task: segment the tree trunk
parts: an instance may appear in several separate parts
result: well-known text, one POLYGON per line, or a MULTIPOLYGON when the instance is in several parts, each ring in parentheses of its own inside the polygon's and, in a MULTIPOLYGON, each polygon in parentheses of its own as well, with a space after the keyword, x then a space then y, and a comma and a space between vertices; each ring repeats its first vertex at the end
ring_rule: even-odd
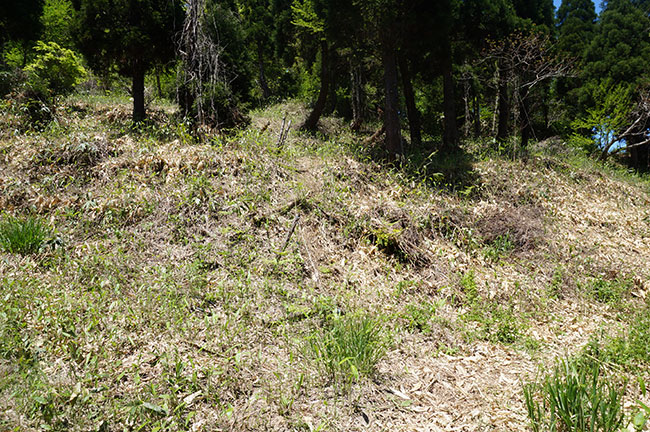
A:
POLYGON ((301 127, 304 130, 315 130, 317 126, 320 117, 325 107, 329 88, 329 70, 328 66, 329 58, 329 48, 326 40, 321 40, 321 62, 320 81, 321 79, 319 94, 318 98, 311 112, 301 127))
POLYGON ((469 138, 472 125, 471 111, 470 106, 470 81, 466 78, 463 82, 463 91, 464 113, 464 118, 462 127, 463 135, 465 139, 469 138))
POLYGON ((394 159, 403 153, 401 138, 401 131, 398 113, 398 80, 396 58, 396 51, 394 45, 394 40, 390 31, 383 32, 382 43, 382 60, 384 71, 385 97, 384 123, 386 131, 385 147, 390 159, 394 159))
POLYGON ((480 110, 479 95, 475 88, 474 89, 473 107, 474 113, 474 135, 477 139, 481 134, 481 125, 480 110))
POLYGON ((158 68, 156 68, 156 83, 157 87, 158 97, 162 99, 163 95, 162 90, 160 75, 160 69, 158 68))
POLYGON ((508 84, 505 70, 501 69, 499 72, 498 97, 498 117, 497 140, 503 141, 507 138, 508 134, 510 110, 510 102, 508 92, 508 84))
POLYGON ((532 125, 529 116, 529 109, 528 96, 527 94, 522 97, 519 110, 520 111, 521 143, 521 148, 524 149, 526 148, 530 139, 532 132, 532 125))
POLYGON ((350 66, 351 94, 352 120, 350 126, 352 130, 357 131, 360 129, 364 119, 365 103, 365 96, 362 77, 361 67, 355 63, 355 59, 352 59, 350 66))
POLYGON ((259 76, 260 84, 262 92, 262 98, 266 100, 270 97, 271 93, 270 89, 267 82, 265 75, 264 64, 263 49, 262 45, 259 40, 257 43, 257 56, 259 71, 259 76))
POLYGON ((409 129, 412 148, 420 146, 422 141, 421 138, 421 129, 420 114, 416 106, 413 88, 410 73, 408 66, 408 62, 403 53, 399 52, 397 56, 399 66, 399 70, 401 74, 403 89, 409 123, 409 129))
POLYGON ((444 116, 443 125, 443 147, 448 150, 456 148, 458 143, 458 133, 456 119, 456 104, 454 90, 454 80, 452 67, 451 48, 447 46, 446 52, 442 60, 443 72, 443 112, 444 116))
POLYGON ((140 122, 146 118, 145 104, 144 91, 145 87, 144 83, 145 79, 145 73, 144 68, 139 67, 135 67, 132 78, 133 79, 132 86, 133 108, 133 113, 132 118, 134 123, 140 122))

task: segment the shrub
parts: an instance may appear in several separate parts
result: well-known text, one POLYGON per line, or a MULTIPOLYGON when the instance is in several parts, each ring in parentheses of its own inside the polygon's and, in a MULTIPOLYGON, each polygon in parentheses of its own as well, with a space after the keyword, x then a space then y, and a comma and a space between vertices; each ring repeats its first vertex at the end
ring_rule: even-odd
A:
POLYGON ((45 243, 50 234, 49 228, 41 221, 33 217, 29 217, 25 219, 21 219, 13 217, 6 217, 0 224, 0 249, 10 253, 16 253, 24 255, 37 253, 45 243))
POLYGON ((28 82, 32 89, 44 95, 53 96, 63 95, 70 92, 85 78, 87 74, 78 57, 72 50, 60 47, 56 42, 47 42, 38 41, 34 49, 37 53, 36 59, 24 68, 28 76, 28 82))
POLYGON ((357 380, 362 376, 368 376, 374 374, 377 363, 385 355, 386 345, 379 322, 368 317, 352 316, 334 317, 331 322, 327 323, 326 330, 312 334, 308 340, 308 349, 326 374, 334 381, 347 384, 357 380))

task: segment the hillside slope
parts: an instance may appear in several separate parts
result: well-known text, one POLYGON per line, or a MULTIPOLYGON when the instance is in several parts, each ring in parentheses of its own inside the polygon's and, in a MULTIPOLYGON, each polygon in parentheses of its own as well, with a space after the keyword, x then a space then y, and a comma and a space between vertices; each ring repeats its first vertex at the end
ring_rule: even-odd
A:
MULTIPOLYGON (((607 343, 626 334, 637 312, 645 308, 650 279, 650 191, 648 182, 614 168, 605 168, 565 150, 551 152, 552 144, 541 144, 524 160, 477 156, 465 170, 439 174, 434 157, 401 169, 383 167, 334 119, 326 119, 318 139, 293 131, 280 149, 276 146, 284 114, 296 125, 305 113, 299 104, 279 105, 254 115, 251 127, 228 138, 210 138, 198 143, 163 110, 157 110, 152 125, 137 132, 129 130, 127 106, 115 102, 72 100, 57 124, 43 133, 14 133, 15 118, 4 116, 0 144, 0 208, 12 215, 38 214, 54 230, 52 246, 30 257, 0 252, 0 429, 37 430, 45 425, 56 430, 259 430, 461 430, 528 430, 522 386, 563 356, 581 353, 587 343, 607 343), (328 333, 349 316, 351 322, 372 322, 379 362, 367 372, 346 368, 347 361, 328 352, 328 333)), ((647 376, 646 363, 612 366, 612 373, 647 376)), ((628 385, 629 402, 640 396, 637 384, 628 385)))

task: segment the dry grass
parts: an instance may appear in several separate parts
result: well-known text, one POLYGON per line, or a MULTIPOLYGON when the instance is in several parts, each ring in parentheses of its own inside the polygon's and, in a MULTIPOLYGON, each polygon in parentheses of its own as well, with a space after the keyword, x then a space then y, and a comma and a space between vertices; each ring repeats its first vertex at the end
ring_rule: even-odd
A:
POLYGON ((588 164, 567 162, 541 155, 524 162, 493 159, 474 162, 481 189, 469 198, 417 181, 398 169, 389 170, 363 156, 336 119, 327 119, 321 137, 305 137, 293 130, 281 151, 275 148, 284 113, 298 125, 305 109, 292 103, 255 114, 251 128, 226 139, 216 137, 197 143, 161 109, 153 126, 138 133, 128 130, 126 106, 86 100, 60 119, 58 126, 42 133, 5 136, 0 144, 0 207, 13 214, 36 213, 54 226, 63 246, 34 257, 0 254, 0 282, 4 287, 0 318, 0 429, 37 430, 44 425, 60 430, 259 430, 526 430, 527 422, 520 385, 561 354, 577 352, 597 331, 625 323, 618 309, 585 296, 577 287, 590 277, 628 277, 636 281, 623 306, 641 305, 650 284, 648 183, 588 164), (373 375, 356 378, 344 389, 332 382, 306 352, 307 337, 327 327, 333 316, 362 314, 375 318, 391 343, 373 375), (492 336, 504 325, 515 325, 513 340, 505 343, 492 336), (486 250, 507 235, 513 246, 487 255, 486 250))

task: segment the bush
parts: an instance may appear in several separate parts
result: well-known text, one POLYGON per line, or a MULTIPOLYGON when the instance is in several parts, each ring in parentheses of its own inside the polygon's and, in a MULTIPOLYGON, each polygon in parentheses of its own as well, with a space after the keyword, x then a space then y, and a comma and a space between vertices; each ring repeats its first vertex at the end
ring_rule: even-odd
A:
POLYGON ((0 224, 0 248, 6 252, 25 255, 39 252, 41 248, 46 242, 50 234, 49 228, 41 221, 33 217, 29 217, 25 219, 21 219, 13 217, 6 217, 0 224))
POLYGON ((64 95, 71 92, 86 77, 87 73, 82 65, 78 56, 71 50, 61 47, 56 43, 38 41, 34 49, 37 53, 36 59, 25 67, 25 71, 28 75, 28 83, 33 90, 49 97, 55 97, 59 95, 64 95))

